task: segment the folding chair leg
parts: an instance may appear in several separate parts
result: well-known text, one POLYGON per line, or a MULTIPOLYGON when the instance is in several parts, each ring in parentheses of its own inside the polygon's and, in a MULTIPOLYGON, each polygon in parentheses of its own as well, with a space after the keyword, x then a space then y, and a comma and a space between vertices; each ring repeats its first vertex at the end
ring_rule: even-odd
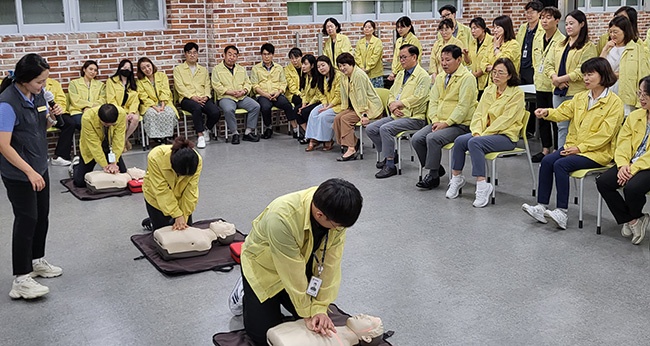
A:
POLYGON ((145 132, 141 121, 140 125, 142 141, 142 150, 145 151, 147 150, 148 146, 148 136, 146 141, 145 136, 145 132))
POLYGON ((597 221, 596 234, 601 234, 601 227, 602 209, 602 205, 603 199, 602 201, 602 197, 599 193, 598 199, 597 210, 597 221))
POLYGON ((360 160, 363 160, 363 126, 360 126, 359 137, 359 141, 360 147, 359 145, 360 160))
MULTIPOLYGON (((494 177, 496 177, 496 165, 497 161, 495 157, 495 160, 492 161, 492 174, 490 174, 494 177)), ((491 200, 491 204, 495 204, 496 192, 496 183, 493 189, 491 200)), ((495 179, 495 183, 497 180, 498 179, 495 179)))
POLYGON ((402 174, 401 159, 401 140, 396 139, 397 144, 398 168, 398 175, 400 175, 402 174))
POLYGON ((187 126, 188 128, 187 118, 185 114, 183 114, 183 116, 184 120, 183 120, 185 125, 184 129, 184 133, 186 140, 188 137, 187 126))
POLYGON ((579 202, 580 200, 579 207, 579 224, 578 226, 580 229, 583 228, 583 214, 584 194, 584 182, 585 178, 581 178, 583 179, 580 179, 579 188, 579 202))

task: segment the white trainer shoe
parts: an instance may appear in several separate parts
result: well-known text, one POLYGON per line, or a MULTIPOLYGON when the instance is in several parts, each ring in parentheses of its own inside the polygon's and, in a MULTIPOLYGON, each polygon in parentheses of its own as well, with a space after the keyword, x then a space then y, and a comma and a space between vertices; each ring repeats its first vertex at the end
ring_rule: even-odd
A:
POLYGON ((464 177, 461 175, 457 175, 459 176, 452 176, 448 184, 448 189, 446 192, 446 198, 450 199, 454 199, 458 197, 460 189, 464 186, 466 182, 464 177))
POLYGON ((526 212, 526 213, 537 221, 544 224, 548 223, 548 221, 544 216, 546 209, 543 205, 539 204, 532 206, 528 204, 524 203, 523 205, 522 203, 522 210, 526 212))
POLYGON ((635 246, 636 245, 640 244, 643 240, 645 236, 646 230, 650 221, 650 216, 647 214, 645 214, 641 217, 640 217, 634 225, 630 224, 629 226, 631 231, 633 235, 632 242, 635 246))
POLYGON ((31 277, 36 277, 38 276, 46 278, 51 278, 60 276, 63 272, 62 268, 52 265, 43 258, 39 258, 32 266, 34 270, 30 274, 31 277))
POLYGON ((80 162, 80 157, 78 156, 74 156, 72 160, 72 165, 78 165, 80 162))
POLYGON ((20 281, 15 278, 12 284, 12 288, 9 295, 12 299, 34 299, 43 296, 49 292, 49 288, 35 281, 31 276, 28 276, 20 281))
POLYGON ((475 199, 473 203, 473 206, 477 208, 483 208, 489 203, 494 187, 491 183, 486 183, 485 188, 480 189, 477 184, 477 186, 475 194, 475 199))
POLYGON ((242 277, 240 277, 233 289, 229 297, 228 304, 229 308, 233 315, 238 316, 243 315, 243 301, 244 291, 242 277))
POLYGON ((633 234, 631 229, 629 223, 624 223, 622 226, 621 231, 621 235, 624 237, 631 237, 633 234))
POLYGON ((203 136, 199 136, 197 142, 197 148, 202 149, 206 147, 206 144, 205 135, 203 136))
POLYGON ((203 131, 205 139, 204 137, 206 143, 211 141, 211 131, 206 129, 206 130, 203 131))
POLYGON ((72 162, 61 157, 57 157, 56 159, 52 158, 51 160, 51 164, 54 166, 69 166, 72 162))
POLYGON ((553 210, 546 210, 544 213, 545 218, 550 220, 554 222, 558 228, 565 230, 566 230, 567 226, 567 218, 568 220, 567 214, 563 211, 559 209, 555 209, 553 210))

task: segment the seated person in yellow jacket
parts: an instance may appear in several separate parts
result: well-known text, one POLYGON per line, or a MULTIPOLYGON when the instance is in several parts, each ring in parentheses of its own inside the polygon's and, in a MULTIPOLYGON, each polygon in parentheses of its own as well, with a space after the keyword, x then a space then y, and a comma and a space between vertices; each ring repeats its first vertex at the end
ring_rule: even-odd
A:
POLYGON ((243 284, 243 321, 246 332, 256 346, 266 345, 266 334, 269 329, 284 322, 281 306, 291 313, 295 319, 303 318, 308 329, 323 335, 335 334, 334 326, 327 314, 328 305, 337 298, 341 277, 341 263, 347 228, 355 224, 362 209, 362 196, 354 185, 343 179, 328 179, 319 186, 281 196, 271 202, 252 224, 252 228, 242 248, 241 261, 243 284))
POLYGON ((553 121, 570 121, 565 144, 556 151, 544 157, 541 162, 539 173, 537 205, 522 204, 522 209, 530 216, 541 223, 547 223, 550 219, 559 229, 566 229, 569 192, 569 174, 575 170, 600 167, 610 163, 613 159, 616 137, 624 117, 624 108, 622 100, 609 89, 616 81, 616 77, 608 61, 604 58, 596 57, 588 60, 581 65, 581 72, 584 77, 586 91, 580 92, 571 99, 563 102, 557 109, 536 109, 535 116, 553 121), (555 177, 556 195, 556 210, 547 209, 555 177))
POLYGON ((258 142, 260 138, 255 134, 260 108, 260 104, 247 95, 251 91, 252 85, 245 68, 237 63, 239 52, 238 48, 233 45, 229 45, 224 50, 224 60, 213 68, 211 79, 212 88, 214 89, 220 107, 223 112, 229 132, 232 135, 231 144, 240 144, 240 138, 237 127, 235 112, 238 107, 247 110, 247 116, 246 127, 244 135, 241 139, 245 141, 258 142))
POLYGON ((82 126, 80 140, 80 163, 74 166, 73 179, 75 187, 86 187, 84 178, 86 173, 93 171, 96 164, 100 165, 104 172, 113 174, 118 173, 126 173, 127 169, 121 156, 124 149, 126 126, 126 114, 124 110, 112 104, 105 104, 99 107, 90 108, 83 113, 82 120, 82 126))
POLYGON ((478 91, 476 79, 470 71, 462 65, 462 48, 455 45, 448 45, 442 49, 440 62, 444 73, 439 74, 436 81, 430 90, 427 116, 431 124, 427 124, 412 137, 411 143, 417 154, 422 167, 429 169, 429 173, 415 186, 426 189, 431 189, 439 186, 441 176, 445 175, 445 170, 440 164, 443 146, 454 141, 458 136, 468 133, 471 120, 477 105, 477 95, 478 91))
POLYGON ((283 110, 287 119, 293 128, 294 138, 298 138, 298 126, 296 120, 296 114, 291 104, 284 94, 287 88, 287 80, 284 70, 282 66, 273 62, 275 48, 271 43, 266 43, 261 46, 260 52, 262 56, 262 61, 254 66, 251 71, 251 81, 253 90, 255 91, 262 115, 265 129, 261 137, 264 139, 270 139, 273 133, 272 126, 272 107, 274 106, 283 110))
POLYGON ((183 230, 192 224, 192 215, 197 205, 199 194, 198 185, 202 167, 202 158, 194 149, 194 144, 180 135, 174 141, 172 145, 160 145, 151 150, 147 158, 147 170, 144 178, 143 189, 147 212, 151 223, 152 230, 171 225, 173 230, 183 230))
POLYGON ((428 73, 418 63, 419 49, 413 45, 407 44, 400 47, 399 58, 402 69, 396 76, 389 93, 388 107, 391 115, 376 121, 367 126, 367 134, 375 146, 377 151, 383 154, 384 160, 377 163, 376 167, 381 170, 374 176, 379 179, 386 178, 397 174, 394 141, 395 136, 402 131, 411 130, 418 130, 427 124, 425 120, 427 109, 430 81, 428 73))
POLYGON ((140 120, 139 109, 139 95, 137 91, 137 86, 134 75, 132 61, 125 59, 120 62, 114 75, 107 79, 106 84, 106 101, 125 111, 126 115, 125 151, 130 149, 131 145, 128 139, 137 128, 140 120))

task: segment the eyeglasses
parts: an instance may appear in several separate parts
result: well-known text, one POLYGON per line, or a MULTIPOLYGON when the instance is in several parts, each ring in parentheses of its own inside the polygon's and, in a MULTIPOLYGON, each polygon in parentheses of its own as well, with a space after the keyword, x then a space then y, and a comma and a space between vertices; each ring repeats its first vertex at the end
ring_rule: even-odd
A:
POLYGON ((401 60, 405 60, 410 57, 414 55, 410 55, 404 56, 405 55, 400 55, 399 58, 400 62, 401 60))
POLYGON ((492 75, 497 76, 507 76, 508 74, 509 73, 502 71, 494 70, 490 73, 492 73, 492 75))
POLYGON ((449 13, 443 14, 441 14, 441 18, 445 19, 448 18, 452 18, 453 16, 453 15, 450 11, 449 13))
POLYGON ((639 99, 644 99, 648 98, 648 94, 647 94, 644 92, 640 90, 638 90, 636 94, 639 99))
POLYGON ((198 55, 198 51, 194 50, 192 50, 185 53, 188 55, 198 55))

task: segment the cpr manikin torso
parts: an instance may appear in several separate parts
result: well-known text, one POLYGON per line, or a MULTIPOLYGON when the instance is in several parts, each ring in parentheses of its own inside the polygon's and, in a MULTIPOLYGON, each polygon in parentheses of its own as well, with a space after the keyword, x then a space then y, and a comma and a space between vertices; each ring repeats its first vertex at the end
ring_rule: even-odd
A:
POLYGON ((172 230, 171 226, 163 227, 154 231, 153 237, 158 247, 158 251, 164 259, 168 259, 192 257, 202 255, 208 252, 212 246, 212 242, 216 240, 221 244, 226 245, 231 243, 234 239, 236 230, 233 224, 222 221, 217 221, 210 224, 210 228, 204 229, 189 227, 184 230, 172 230))
POLYGON ((331 337, 322 336, 311 331, 306 327, 305 321, 301 319, 296 321, 283 323, 271 329, 267 332, 267 339, 268 345, 275 346, 342 346, 365 345, 376 345, 380 342, 384 331, 381 318, 360 314, 351 317, 347 319, 346 326, 342 327, 336 327, 337 333, 332 333, 331 337))

